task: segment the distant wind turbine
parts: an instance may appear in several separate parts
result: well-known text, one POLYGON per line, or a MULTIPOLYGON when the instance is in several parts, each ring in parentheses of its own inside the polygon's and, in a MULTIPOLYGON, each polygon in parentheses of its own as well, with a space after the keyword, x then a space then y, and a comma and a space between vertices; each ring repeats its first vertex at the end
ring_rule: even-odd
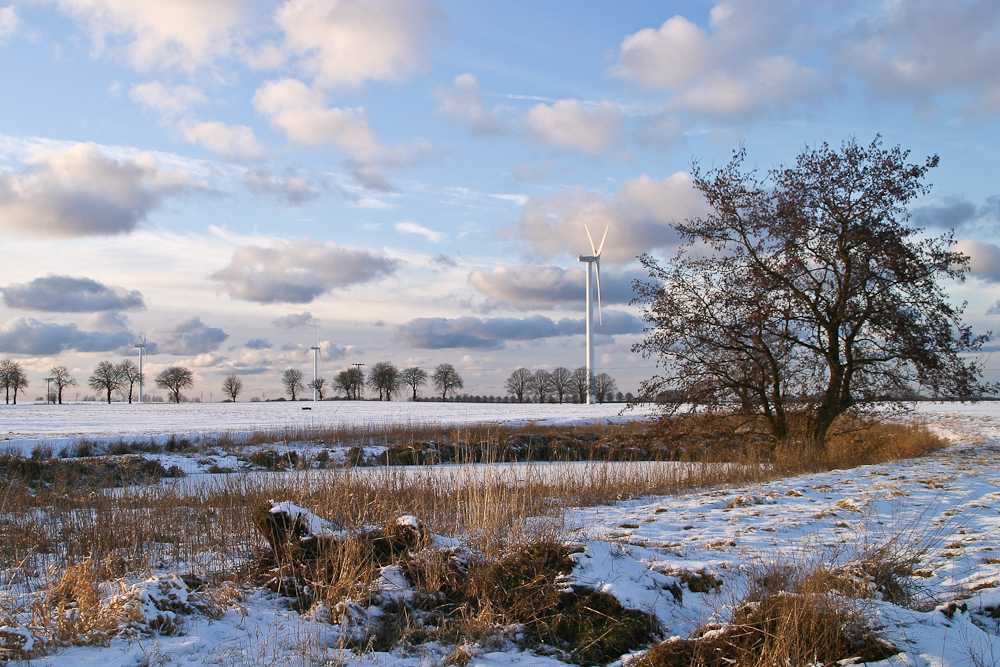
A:
POLYGON ((319 391, 317 383, 318 377, 318 364, 320 352, 320 339, 319 328, 317 328, 317 345, 310 348, 314 353, 314 378, 313 383, 314 397, 314 401, 319 401, 319 391))
POLYGON ((600 276, 600 258, 609 228, 606 228, 599 247, 595 247, 589 228, 585 224, 585 229, 594 255, 588 256, 580 255, 578 259, 582 262, 586 262, 588 266, 586 277, 586 307, 587 311, 586 324, 587 370, 588 374, 587 389, 587 403, 592 404, 594 400, 594 393, 591 387, 594 375, 594 349, 593 344, 592 275, 594 266, 596 265, 597 277, 597 290, 599 313, 599 322, 602 323, 600 276))
POLYGON ((141 341, 134 346, 139 349, 139 403, 142 404, 143 400, 143 382, 144 378, 143 371, 143 358, 146 351, 146 338, 144 331, 140 340, 141 341))

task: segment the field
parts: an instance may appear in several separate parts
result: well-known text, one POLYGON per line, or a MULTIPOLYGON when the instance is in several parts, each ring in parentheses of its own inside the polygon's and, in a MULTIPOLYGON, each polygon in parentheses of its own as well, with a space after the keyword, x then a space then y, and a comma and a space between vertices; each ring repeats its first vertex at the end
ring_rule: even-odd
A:
MULTIPOLYGON (((703 653, 737 629, 808 638, 802 656, 835 644, 820 629, 846 628, 849 655, 881 666, 993 665, 1000 659, 1000 405, 923 404, 917 416, 952 444, 922 457, 841 470, 781 477, 765 463, 555 463, 310 469, 275 473, 195 474, 161 483, 71 495, 7 488, 0 509, 3 526, 0 632, 7 659, 38 665, 423 665, 543 666, 614 663, 622 654, 604 640, 630 619, 653 622, 660 638, 681 637, 641 658, 647 667, 709 661, 703 653), (254 582, 247 568, 259 567, 267 544, 250 514, 260 508, 298 515, 308 535, 338 545, 381 544, 408 526, 423 525, 400 559, 372 563, 343 552, 336 563, 358 566, 353 576, 319 582, 315 571, 280 569, 283 584, 254 582), (559 608, 589 591, 585 607, 615 619, 593 640, 562 645, 560 638, 580 631, 559 608), (504 578, 519 581, 513 597, 556 595, 548 612, 506 616, 504 578), (754 612, 805 600, 811 603, 791 616, 798 630, 763 627, 754 612), (536 562, 558 562, 550 582, 542 569, 524 581, 515 566, 527 548, 536 562)), ((394 403, 380 430, 363 423, 374 413, 318 410, 302 418, 301 405, 187 406, 122 406, 19 406, 2 413, 12 446, 28 451, 45 441, 61 447, 82 436, 99 442, 176 435, 205 438, 262 429, 291 434, 334 428, 384 433, 401 414, 410 424, 547 423, 574 424, 589 418, 616 419, 617 406, 507 406, 438 404, 415 413, 394 403), (183 418, 168 414, 174 408, 189 410, 183 418)))

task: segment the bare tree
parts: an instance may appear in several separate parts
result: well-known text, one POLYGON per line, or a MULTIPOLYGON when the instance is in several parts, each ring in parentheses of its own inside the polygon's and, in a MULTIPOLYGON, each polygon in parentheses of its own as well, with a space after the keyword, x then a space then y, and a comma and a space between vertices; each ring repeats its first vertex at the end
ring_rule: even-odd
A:
POLYGON ((580 403, 586 403, 589 389, 590 389, 590 374, 585 366, 581 366, 573 371, 570 383, 573 392, 577 394, 580 403))
POLYGON ((387 361, 378 362, 373 365, 368 378, 368 386, 378 391, 379 396, 379 400, 391 400, 392 394, 398 391, 402 384, 399 371, 395 365, 387 361))
POLYGON ((505 388, 507 393, 515 397, 518 403, 523 403, 525 394, 529 389, 529 385, 532 375, 530 371, 523 367, 519 367, 505 380, 505 388))
POLYGON ((365 383, 365 374, 358 366, 352 366, 339 373, 334 383, 335 388, 344 391, 349 400, 360 400, 361 396, 361 392, 365 383))
POLYGON ((412 388, 412 400, 416 402, 417 398, 418 387, 427 384, 428 375, 427 372, 418 367, 409 367, 402 371, 400 377, 403 383, 412 388))
POLYGON ((132 404, 133 391, 136 383, 141 382, 142 378, 138 367, 134 362, 129 359, 125 359, 114 367, 119 379, 119 388, 124 390, 127 383, 127 399, 129 404, 132 404))
POLYGON ((963 355, 979 350, 988 337, 975 335, 960 320, 962 309, 950 305, 938 279, 963 279, 970 258, 952 251, 952 234, 929 238, 908 224, 907 204, 930 189, 922 180, 939 161, 935 155, 921 164, 908 164, 908 152, 896 147, 884 150, 878 137, 867 147, 850 140, 837 149, 824 145, 801 152, 794 166, 772 169, 765 177, 743 169, 744 151, 737 152, 729 164, 705 173, 694 166, 694 183, 712 208, 706 216, 674 225, 688 243, 664 268, 646 254, 640 258, 654 280, 637 285, 650 335, 633 349, 658 359, 668 373, 642 383, 642 394, 659 398, 667 413, 682 408, 742 415, 748 424, 760 424, 777 443, 787 443, 798 433, 802 441, 824 447, 834 422, 844 413, 862 417, 890 410, 903 410, 919 388, 935 395, 974 398, 997 387, 980 384, 982 366, 963 355))
POLYGON ((528 381, 528 390, 538 397, 538 403, 545 403, 548 394, 551 390, 551 376, 546 370, 539 370, 532 374, 528 381))
POLYGON ((73 377, 65 366, 58 366, 51 369, 50 373, 57 397, 58 404, 62 405, 62 394, 64 389, 78 384, 77 380, 73 377))
POLYGON ((617 391, 617 385, 615 380, 607 373, 602 372, 596 375, 593 380, 592 385, 593 390, 598 402, 602 404, 608 395, 617 391))
POLYGON ((105 393, 108 405, 112 402, 112 393, 121 386, 122 381, 115 365, 109 361, 101 361, 97 366, 88 380, 88 386, 95 391, 105 393))
POLYGON ((307 388, 315 390, 319 400, 323 400, 325 395, 325 391, 327 383, 325 379, 321 377, 318 377, 307 384, 307 388))
POLYGON ((10 405, 11 399, 11 390, 13 390, 13 402, 16 406, 18 392, 22 389, 29 387, 29 382, 23 368, 20 363, 13 360, 10 358, 0 361, 0 383, 4 387, 6 395, 6 403, 10 405))
POLYGON ((223 392, 230 397, 233 402, 236 402, 238 395, 243 391, 243 381, 237 374, 228 374, 224 379, 222 387, 223 392))
POLYGON ((550 373, 551 386, 551 390, 557 395, 559 404, 563 403, 564 396, 572 391, 572 372, 564 367, 557 367, 550 373))
POLYGON ((434 384, 435 388, 442 392, 442 400, 445 400, 449 391, 464 388, 464 381, 452 364, 443 363, 437 366, 431 377, 434 384))
POLYGON ((296 369, 289 368, 284 373, 282 377, 282 384, 289 395, 292 401, 296 401, 298 393, 306 388, 303 383, 303 373, 296 369))
POLYGON ((193 386, 193 373, 185 367, 177 366, 171 366, 161 372, 155 379, 155 384, 160 388, 170 392, 173 403, 180 403, 182 397, 181 392, 182 390, 193 386))

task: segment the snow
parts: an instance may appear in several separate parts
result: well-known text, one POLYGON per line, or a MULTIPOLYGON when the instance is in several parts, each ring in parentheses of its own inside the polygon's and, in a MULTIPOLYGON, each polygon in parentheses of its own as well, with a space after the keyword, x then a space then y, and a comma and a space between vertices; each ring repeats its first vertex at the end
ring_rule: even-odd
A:
MULTIPOLYGON (((572 510, 567 518, 579 551, 572 556, 577 564, 565 585, 590 586, 615 595, 625 606, 654 613, 663 625, 665 636, 685 636, 709 622, 724 621, 752 573, 770 564, 798 562, 845 564, 877 548, 922 554, 915 573, 920 585, 918 611, 878 600, 867 603, 889 639, 904 650, 876 667, 976 667, 1000 660, 1000 624, 991 616, 1000 606, 1000 403, 920 405, 916 416, 955 441, 947 450, 918 459, 789 478, 763 484, 720 488, 572 510), (691 588, 690 577, 720 584, 691 588)), ((268 591, 254 591, 214 621, 202 614, 184 615, 181 635, 113 639, 108 646, 72 647, 30 662, 34 665, 77 667, 96 665, 250 665, 345 664, 416 667, 443 663, 451 650, 431 643, 408 652, 354 654, 332 648, 348 626, 334 626, 321 614, 302 616, 283 607, 268 591)), ((469 667, 555 667, 564 663, 504 644, 469 648, 469 667)), ((149 600, 146 618, 158 611, 157 596, 174 596, 175 607, 188 602, 175 576, 162 572, 130 589, 138 601, 149 600)), ((521 406, 502 406, 495 418, 524 419, 529 413, 549 420, 579 418, 578 406, 559 414, 555 406, 530 406, 553 411, 520 411, 521 406)), ((405 599, 411 588, 397 567, 383 568, 378 588, 387 599, 405 599)), ((38 435, 69 427, 61 417, 30 428, 23 423, 17 428, 38 435)), ((452 419, 466 405, 437 404, 436 419, 452 419)), ((205 418, 185 425, 220 429, 215 412, 205 412, 205 418)), ((360 624, 371 621, 370 612, 360 608, 340 610, 360 624)), ((481 421, 483 405, 469 404, 470 413, 481 421)), ((285 503, 285 511, 308 513, 307 509, 285 503)), ((434 537, 435 542, 458 546, 452 538, 434 537)), ((328 530, 328 524, 315 516, 317 531, 328 530)), ((163 411, 188 406, 152 406, 163 411)), ((416 404, 422 411, 432 404, 416 404)))

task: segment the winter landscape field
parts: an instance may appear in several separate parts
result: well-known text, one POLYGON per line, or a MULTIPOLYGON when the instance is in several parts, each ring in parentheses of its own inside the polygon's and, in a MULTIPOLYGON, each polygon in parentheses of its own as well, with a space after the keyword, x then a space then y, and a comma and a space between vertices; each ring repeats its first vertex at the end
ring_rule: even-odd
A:
MULTIPOLYGON (((422 551, 465 563, 492 549, 467 527, 508 525, 509 540, 544 538, 568 545, 569 564, 555 581, 561 591, 597 590, 654 620, 656 640, 724 632, 760 582, 779 580, 794 598, 799 574, 822 568, 863 589, 828 594, 851 600, 842 623, 863 626, 879 637, 876 649, 859 647, 856 662, 889 666, 993 665, 1000 659, 1000 403, 923 404, 915 415, 952 444, 916 459, 782 478, 723 471, 685 489, 682 478, 695 474, 684 464, 547 463, 477 466, 488 474, 460 475, 461 466, 410 467, 407 474, 388 468, 190 475, 153 486, 90 493, 90 499, 55 499, 49 507, 28 508, 8 489, 0 509, 6 537, 0 606, 1 659, 16 664, 64 666, 105 665, 537 665, 630 663, 642 659, 640 645, 619 656, 586 659, 586 654, 561 651, 557 642, 524 642, 532 621, 481 634, 435 635, 442 611, 427 611, 424 580, 414 581, 414 561, 379 566, 368 586, 334 604, 318 602, 299 609, 285 588, 253 584, 237 576, 266 544, 249 519, 255 502, 298 519, 311 539, 346 535, 337 507, 375 488, 386 497, 369 497, 361 522, 374 524, 404 505, 398 498, 429 492, 435 499, 411 502, 408 513, 385 526, 423 526, 422 551), (375 628, 399 621, 402 609, 406 626, 383 645, 375 628), (478 516, 441 519, 474 496, 478 516), (636 493, 672 476, 676 491, 665 495, 636 493), (572 497, 565 488, 576 488, 580 499, 553 510, 543 496, 572 497), (181 528, 138 524, 135 517, 147 516, 150 524, 168 521, 181 528), (72 531, 75 541, 62 543, 58 532, 72 531), (132 534, 114 536, 117 522, 132 534)), ((220 433, 227 422, 246 429, 284 427, 299 420, 421 419, 455 423, 552 421, 557 423, 618 418, 616 406, 548 406, 400 405, 321 405, 307 418, 293 405, 23 406, 2 412, 11 443, 123 436, 220 433)))

